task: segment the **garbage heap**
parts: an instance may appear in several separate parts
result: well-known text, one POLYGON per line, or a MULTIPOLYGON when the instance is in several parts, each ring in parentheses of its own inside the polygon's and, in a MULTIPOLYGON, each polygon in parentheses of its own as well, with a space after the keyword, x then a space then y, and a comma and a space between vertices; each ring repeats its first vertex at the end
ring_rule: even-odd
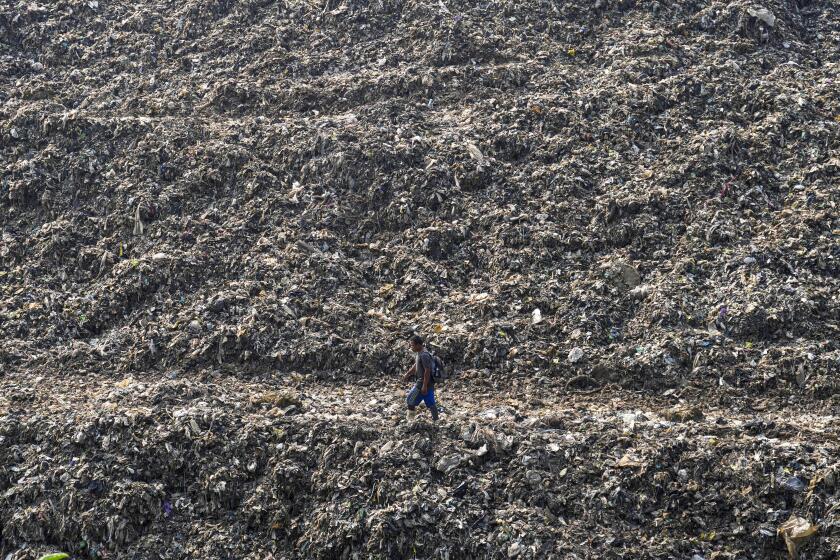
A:
POLYGON ((0 549, 8 560, 28 560, 58 549, 82 558, 513 558, 776 559, 793 558, 829 560, 840 554, 840 474, 837 461, 840 430, 833 414, 765 408, 705 410, 685 400, 673 404, 649 402, 629 394, 556 398, 556 392, 532 388, 522 397, 474 384, 448 384, 438 392, 443 409, 440 425, 432 426, 427 412, 408 424, 395 390, 381 391, 381 382, 333 386, 306 381, 281 385, 274 381, 241 381, 216 371, 203 378, 158 378, 70 376, 62 380, 29 378, 26 386, 0 377, 1 402, 10 412, 0 417, 0 518, 3 522, 0 549))
POLYGON ((107 0, 6 0, 0 11, 0 557, 21 560, 60 549, 81 558, 545 558, 837 558, 836 414, 840 360, 840 94, 840 4, 835 0, 633 0, 478 2, 462 0, 189 0, 182 2, 107 0), (385 380, 407 367, 406 335, 421 332, 457 375, 440 397, 448 412, 438 430, 399 421, 401 392, 385 380))
POLYGON ((0 8, 0 134, 1 142, 0 361, 4 370, 149 372, 223 365, 238 372, 319 371, 328 376, 363 370, 389 371, 406 332, 428 333, 451 363, 480 375, 543 376, 566 379, 581 375, 642 390, 690 381, 757 392, 781 390, 825 399, 837 390, 838 344, 838 169, 840 102, 836 83, 840 38, 838 6, 833 0, 752 2, 624 0, 588 2, 345 1, 147 2, 9 2, 0 8))

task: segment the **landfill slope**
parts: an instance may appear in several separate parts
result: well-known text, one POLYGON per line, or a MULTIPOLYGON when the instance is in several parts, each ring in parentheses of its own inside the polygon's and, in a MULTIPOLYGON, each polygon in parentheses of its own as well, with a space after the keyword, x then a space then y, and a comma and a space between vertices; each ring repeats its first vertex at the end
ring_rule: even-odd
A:
POLYGON ((27 377, 25 384, 0 377, 1 402, 10 412, 0 419, 0 457, 5 473, 0 482, 3 529, 2 552, 18 560, 61 548, 81 558, 430 558, 783 559, 789 556, 778 529, 793 518, 818 531, 797 544, 802 559, 834 559, 840 549, 838 427, 835 414, 802 410, 781 412, 764 399, 744 408, 693 406, 699 395, 687 393, 660 401, 628 393, 556 396, 556 391, 512 383, 511 392, 454 381, 439 392, 443 419, 433 428, 426 412, 414 423, 405 423, 399 383, 393 381, 326 387, 300 380, 242 380, 219 374, 177 379, 99 376, 27 377))
POLYGON ((840 5, 832 0, 466 2, 464 1, 20 2, 0 4, 0 551, 22 560, 42 549, 63 547, 82 557, 180 558, 195 550, 211 557, 834 557, 838 554, 831 418, 837 412, 840 367, 840 5), (412 331, 427 335, 456 380, 443 390, 451 411, 431 448, 465 457, 452 469, 402 445, 418 429, 398 422, 398 410, 379 410, 371 401, 399 403, 400 390, 389 385, 410 360, 404 338, 412 331), (627 410, 647 410, 651 417, 617 431, 601 423, 586 437, 571 427, 565 444, 525 421, 522 411, 511 421, 510 448, 483 448, 460 436, 466 426, 506 397, 575 416, 576 397, 627 419, 627 410), (520 445, 583 445, 587 476, 561 483, 572 467, 540 455, 547 474, 520 472, 520 445), (345 452, 344 441, 368 441, 403 453, 396 462, 345 452), (661 446, 675 432, 680 450, 646 452, 642 448, 615 468, 636 433, 661 446), (484 507, 484 517, 461 512, 455 503, 430 513, 415 508, 436 496, 484 507), (355 476, 400 480, 380 497, 360 491, 355 476), (242 408, 271 389, 290 392, 260 421, 261 408, 242 408), (692 421, 698 425, 662 430, 658 419, 674 406, 701 411, 664 422, 692 421), (544 488, 560 486, 573 515, 546 497, 544 488), (480 478, 484 502, 454 482, 480 478), (90 392, 130 388, 126 403, 90 392), (327 452, 306 438, 332 438, 340 448, 327 452), (705 419, 730 417, 732 433, 705 419), (612 475, 629 473, 629 488, 612 475))

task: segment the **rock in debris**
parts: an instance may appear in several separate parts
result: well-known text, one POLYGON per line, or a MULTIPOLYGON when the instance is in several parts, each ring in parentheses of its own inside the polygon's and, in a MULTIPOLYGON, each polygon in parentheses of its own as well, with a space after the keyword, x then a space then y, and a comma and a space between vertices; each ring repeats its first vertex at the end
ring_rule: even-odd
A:
POLYGON ((577 363, 583 360, 585 355, 584 350, 579 347, 574 347, 569 351, 568 356, 568 361, 573 364, 577 363))
POLYGON ((437 470, 441 471, 447 474, 454 470, 462 463, 463 459, 462 455, 456 454, 450 454, 443 457, 437 462, 435 466, 437 470))
POLYGON ((757 6, 747 8, 747 13, 751 16, 756 18, 764 23, 769 27, 774 27, 775 25, 776 18, 772 11, 764 7, 757 6))
POLYGON ((629 264, 624 262, 617 262, 606 266, 605 275, 614 285, 622 290, 631 290, 641 284, 641 277, 636 268, 629 264))

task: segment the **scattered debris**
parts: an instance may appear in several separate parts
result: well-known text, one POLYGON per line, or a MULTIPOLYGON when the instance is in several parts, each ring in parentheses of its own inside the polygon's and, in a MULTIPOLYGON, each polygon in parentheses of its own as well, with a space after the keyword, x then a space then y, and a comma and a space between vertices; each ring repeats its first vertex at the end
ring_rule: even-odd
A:
POLYGON ((798 547, 817 533, 818 527, 802 517, 792 517, 781 525, 778 530, 779 535, 784 539, 790 558, 793 560, 799 559, 798 547))
POLYGON ((144 4, 143 9, 122 0, 95 7, 13 2, 0 11, 9 36, 2 59, 0 242, 0 368, 75 372, 159 372, 220 366, 239 372, 302 371, 328 379, 399 368, 403 332, 431 333, 443 359, 457 369, 566 380, 577 374, 562 357, 584 350, 587 363, 614 372, 610 380, 628 388, 676 387, 685 380, 757 394, 792 391, 821 399, 837 391, 838 346, 837 205, 838 100, 832 54, 838 51, 837 2, 818 0, 803 6, 739 3, 683 9, 679 4, 599 2, 599 8, 526 2, 500 10, 468 2, 424 4, 320 7, 295 4, 267 7, 144 4), (370 44, 352 54, 336 45, 356 45, 362 35, 370 44))
POLYGON ((79 558, 609 558, 624 557, 754 559, 785 555, 777 530, 791 515, 812 521, 784 529, 785 542, 820 560, 838 557, 835 414, 840 386, 840 225, 838 221, 840 4, 836 1, 582 2, 356 1, 9 1, 0 6, 0 549, 5 560, 30 560, 59 549, 79 558), (457 375, 440 388, 442 421, 405 423, 399 375, 410 361, 404 338, 419 331, 457 375))
POLYGON ((689 558, 698 553, 698 546, 737 536, 745 558, 756 560, 784 553, 783 537, 793 550, 809 550, 809 558, 830 558, 837 551, 835 459, 840 451, 835 416, 803 411, 748 412, 730 409, 723 424, 712 414, 685 413, 696 420, 667 423, 656 399, 621 390, 557 398, 557 389, 510 379, 511 390, 502 394, 477 380, 448 382, 438 393, 445 411, 436 426, 422 410, 414 422, 405 422, 400 382, 394 379, 358 380, 346 385, 289 379, 285 376, 238 378, 213 370, 178 377, 138 376, 121 380, 98 374, 37 379, 33 374, 0 377, 0 482, 3 549, 12 559, 37 558, 46 548, 67 550, 75 558, 100 557, 264 557, 290 550, 328 551, 347 546, 360 557, 446 557, 494 558, 516 542, 519 557, 533 558, 584 550, 594 557, 609 557, 615 550, 611 539, 622 539, 622 552, 640 558, 653 546, 662 558, 689 558), (692 520, 672 517, 674 504, 700 500, 705 506, 692 520), (299 399, 299 412, 290 416, 271 412, 293 395, 299 399), (809 481, 807 491, 791 491, 783 476, 809 481), (815 520, 789 519, 790 512, 807 512, 815 520), (579 541, 581 534, 598 534, 598 539, 579 541), (641 523, 649 528, 643 533, 634 530, 641 523))

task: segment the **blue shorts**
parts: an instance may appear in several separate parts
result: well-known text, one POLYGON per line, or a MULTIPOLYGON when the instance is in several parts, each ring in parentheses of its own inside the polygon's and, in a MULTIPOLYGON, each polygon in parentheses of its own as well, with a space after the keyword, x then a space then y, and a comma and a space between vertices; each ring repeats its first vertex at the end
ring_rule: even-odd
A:
POLYGON ((408 392, 406 401, 409 409, 412 409, 421 403, 421 401, 424 402, 427 408, 432 409, 436 408, 434 393, 434 387, 429 387, 426 395, 424 397, 421 393, 422 385, 417 384, 408 392))

